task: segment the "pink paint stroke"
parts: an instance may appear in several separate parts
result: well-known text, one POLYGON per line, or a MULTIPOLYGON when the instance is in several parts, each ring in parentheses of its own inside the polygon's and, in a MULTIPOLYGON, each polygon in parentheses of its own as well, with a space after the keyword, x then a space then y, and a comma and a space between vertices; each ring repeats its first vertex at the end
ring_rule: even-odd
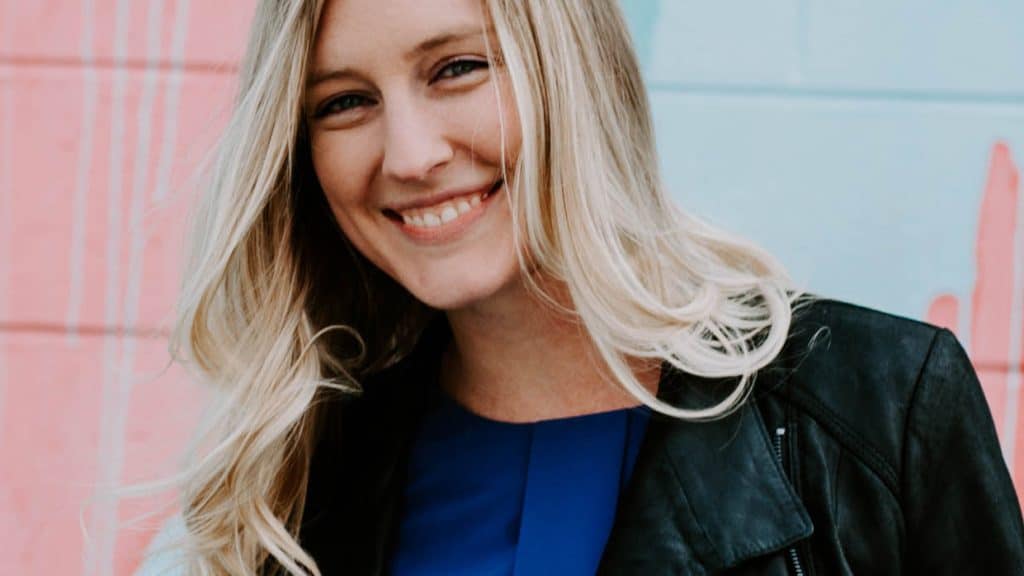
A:
MULTIPOLYGON (((970 354, 979 371, 979 378, 990 406, 997 431, 1003 435, 1007 434, 1004 426, 1008 412, 1009 370, 1020 370, 1019 362, 1011 362, 1010 346, 1012 330, 1024 328, 1010 325, 1015 293, 1024 287, 1014 287, 1015 245, 1019 191, 1019 172, 1013 161, 1009 147, 1004 142, 997 142, 993 148, 980 210, 976 247, 977 269, 970 313, 970 354)), ((932 301, 927 314, 928 322, 958 331, 959 302, 955 296, 944 294, 932 301)), ((1018 494, 1024 499, 1024 432, 1019 418, 1013 434, 1013 475, 1018 494)), ((1024 414, 1024 401, 1017 409, 1017 414, 1024 414)), ((1024 348, 1016 358, 1024 358, 1024 348)), ((1024 334, 1020 340, 1024 347, 1024 334)), ((1002 437, 1004 444, 1010 440, 1002 437)))

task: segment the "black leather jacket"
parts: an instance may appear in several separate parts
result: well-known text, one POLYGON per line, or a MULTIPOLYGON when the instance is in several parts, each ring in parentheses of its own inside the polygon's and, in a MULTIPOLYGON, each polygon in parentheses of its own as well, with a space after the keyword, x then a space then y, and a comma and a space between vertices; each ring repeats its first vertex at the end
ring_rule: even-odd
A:
MULTIPOLYGON (((652 416, 632 477, 619 502, 616 520, 601 562, 601 575, 750 575, 945 574, 1024 575, 1024 535, 1020 507, 998 445, 988 406, 967 356, 951 333, 928 325, 833 301, 818 301, 797 313, 785 350, 771 366, 759 372, 751 398, 732 416, 705 424, 652 416)), ((366 385, 365 395, 330 407, 343 413, 330 418, 313 459, 301 541, 325 574, 382 574, 397 531, 405 458, 420 409, 430 397, 440 337, 425 341, 413 356, 366 385)), ((665 369, 657 395, 676 405, 706 405, 728 386, 665 369)))

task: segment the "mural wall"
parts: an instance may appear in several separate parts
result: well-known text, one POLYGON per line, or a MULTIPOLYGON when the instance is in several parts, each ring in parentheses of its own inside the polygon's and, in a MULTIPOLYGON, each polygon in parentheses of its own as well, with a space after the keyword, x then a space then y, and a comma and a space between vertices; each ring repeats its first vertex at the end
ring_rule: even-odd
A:
MULTIPOLYGON (((697 2, 685 0, 623 0, 650 85, 664 173, 680 204, 769 248, 809 290, 951 327, 966 345, 979 371, 1019 493, 1024 479, 1024 430, 1020 374, 1024 350, 1024 241, 1019 172, 1024 146, 1024 39, 1015 23, 1024 22, 1024 4, 1007 2, 812 2, 808 0, 697 2)), ((195 2, 188 0, 0 0, 0 463, 0 538, 5 544, 0 566, 2 574, 129 574, 169 508, 140 523, 127 520, 171 502, 166 496, 119 504, 106 496, 110 487, 172 472, 202 403, 202 394, 167 357, 166 332, 178 283, 183 223, 192 197, 188 179, 225 122, 253 1, 195 2)))

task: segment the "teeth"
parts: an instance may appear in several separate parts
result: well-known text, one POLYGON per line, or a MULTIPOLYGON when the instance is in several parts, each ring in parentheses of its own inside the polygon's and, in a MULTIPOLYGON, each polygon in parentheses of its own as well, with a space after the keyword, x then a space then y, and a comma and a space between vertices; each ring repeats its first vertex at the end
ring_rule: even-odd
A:
POLYGON ((443 223, 447 223, 453 220, 458 217, 458 211, 453 206, 449 206, 444 208, 441 214, 440 218, 443 223))
POLYGON ((421 210, 411 214, 401 214, 402 221, 407 225, 430 228, 437 227, 450 222, 467 213, 475 207, 480 205, 488 193, 479 194, 447 204, 442 204, 443 208, 436 207, 431 211, 421 210))

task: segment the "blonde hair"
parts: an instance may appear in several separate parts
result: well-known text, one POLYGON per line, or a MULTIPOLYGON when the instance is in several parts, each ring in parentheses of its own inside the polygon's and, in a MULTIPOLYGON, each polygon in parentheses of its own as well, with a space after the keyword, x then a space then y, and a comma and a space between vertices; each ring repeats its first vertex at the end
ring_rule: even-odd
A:
MULTIPOLYGON (((217 409, 199 435, 201 447, 186 474, 183 515, 188 531, 186 551, 190 573, 254 574, 267 566, 293 574, 320 573, 297 541, 312 452, 328 394, 359 394, 361 376, 386 368, 409 353, 432 312, 354 250, 334 222, 312 170, 302 110, 306 74, 323 0, 259 1, 241 74, 238 101, 211 168, 210 184, 196 215, 192 250, 174 336, 174 355, 193 365, 218 393, 217 409)), ((737 408, 749 393, 753 374, 777 356, 787 336, 795 296, 781 268, 766 253, 684 214, 672 203, 659 178, 648 100, 617 0, 482 0, 498 40, 497 52, 510 79, 522 129, 522 143, 513 175, 507 176, 522 269, 541 270, 568 288, 572 314, 593 340, 614 381, 657 412, 691 421, 718 418, 737 408), (652 395, 637 380, 627 362, 631 357, 667 363, 679 370, 706 377, 738 377, 738 384, 719 405, 694 409, 673 406, 652 395)), ((555 302, 538 284, 529 284, 542 301, 555 302)))

